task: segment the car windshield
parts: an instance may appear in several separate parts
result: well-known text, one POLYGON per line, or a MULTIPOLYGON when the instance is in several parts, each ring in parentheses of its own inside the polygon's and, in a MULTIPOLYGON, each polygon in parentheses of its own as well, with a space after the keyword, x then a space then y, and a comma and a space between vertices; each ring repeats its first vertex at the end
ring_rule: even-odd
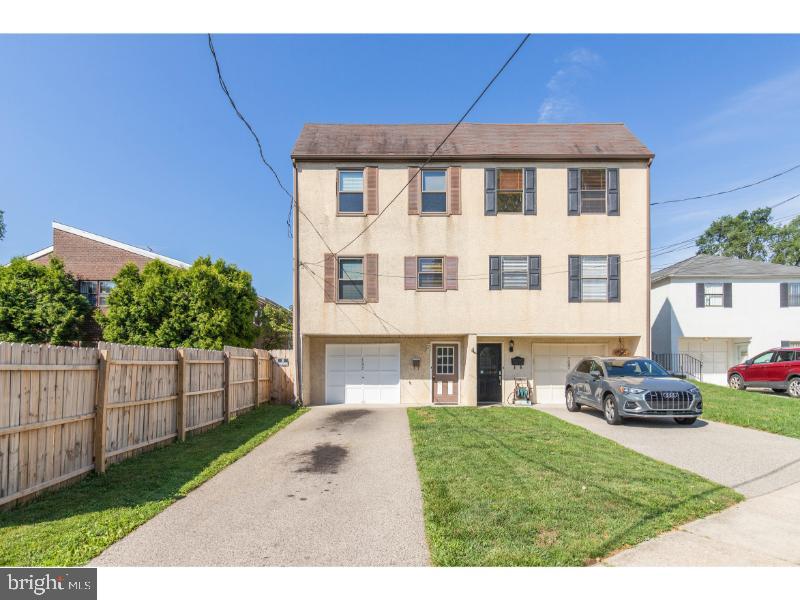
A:
POLYGON ((623 359, 619 360, 608 360, 603 362, 609 377, 624 377, 628 376, 635 377, 668 377, 671 375, 652 360, 642 359, 636 359, 628 360, 623 359))

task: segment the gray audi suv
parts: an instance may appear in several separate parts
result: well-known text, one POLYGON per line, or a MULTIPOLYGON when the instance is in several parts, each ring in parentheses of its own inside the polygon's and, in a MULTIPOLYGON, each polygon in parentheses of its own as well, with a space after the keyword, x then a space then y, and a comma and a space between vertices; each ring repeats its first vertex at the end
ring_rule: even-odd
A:
POLYGON ((638 357, 584 357, 566 376, 565 394, 567 409, 572 412, 578 412, 583 405, 601 410, 609 424, 618 425, 627 417, 656 418, 669 418, 680 424, 692 425, 702 413, 702 398, 700 390, 693 384, 668 372, 652 360, 638 357))

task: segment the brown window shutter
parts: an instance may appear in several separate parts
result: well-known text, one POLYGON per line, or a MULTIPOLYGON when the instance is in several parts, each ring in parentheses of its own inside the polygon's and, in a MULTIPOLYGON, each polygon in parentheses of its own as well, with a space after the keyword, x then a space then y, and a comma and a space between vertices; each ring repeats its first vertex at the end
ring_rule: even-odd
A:
POLYGON ((409 167, 408 172, 409 182, 407 190, 408 190, 408 214, 412 215, 416 215, 420 214, 421 192, 421 174, 419 168, 415 167, 409 167))
POLYGON ((365 268, 366 289, 365 298, 366 302, 374 303, 378 302, 378 254, 367 254, 365 258, 366 265, 365 268))
POLYGON ((378 215, 378 167, 373 166, 371 167, 366 167, 364 171, 366 195, 366 203, 365 214, 370 215, 378 215))
POLYGON ((447 256, 445 259, 445 290, 458 290, 458 256, 447 256))
POLYGON ((415 290, 417 287, 417 260, 416 256, 408 256, 404 258, 404 289, 409 290, 415 290))
POLYGON ((460 196, 461 190, 461 167, 457 166, 448 168, 449 174, 449 197, 450 214, 457 215, 461 215, 461 200, 460 196))
POLYGON ((336 302, 336 276, 335 272, 336 264, 335 254, 324 254, 324 302, 336 302))

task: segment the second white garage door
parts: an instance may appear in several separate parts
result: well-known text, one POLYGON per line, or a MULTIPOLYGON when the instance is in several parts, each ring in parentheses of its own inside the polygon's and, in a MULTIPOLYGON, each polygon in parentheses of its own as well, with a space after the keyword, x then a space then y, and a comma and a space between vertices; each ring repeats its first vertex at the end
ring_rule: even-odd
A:
POLYGON ((326 404, 398 404, 400 400, 400 344, 326 344, 326 404))
POLYGON ((603 356, 607 354, 607 346, 603 343, 533 343, 533 361, 534 383, 536 390, 536 402, 546 404, 564 402, 565 379, 568 372, 582 357, 596 355, 603 356))

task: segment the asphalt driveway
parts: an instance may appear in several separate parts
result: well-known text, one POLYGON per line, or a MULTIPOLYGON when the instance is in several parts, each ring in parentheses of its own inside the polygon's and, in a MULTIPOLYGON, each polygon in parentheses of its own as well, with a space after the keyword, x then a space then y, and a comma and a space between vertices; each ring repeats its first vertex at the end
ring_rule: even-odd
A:
POLYGON ((428 565, 429 560, 424 531, 421 494, 405 408, 316 407, 212 479, 103 552, 90 564, 100 566, 211 566, 326 566, 428 565))
POLYGON ((699 420, 693 426, 687 427, 668 422, 630 420, 619 426, 608 426, 600 412, 585 408, 580 413, 569 413, 564 406, 543 406, 539 409, 615 441, 648 456, 699 474, 711 480, 735 489, 747 498, 742 503, 714 515, 683 525, 672 531, 605 559, 602 564, 616 566, 777 566, 800 565, 800 440, 730 425, 699 420))

